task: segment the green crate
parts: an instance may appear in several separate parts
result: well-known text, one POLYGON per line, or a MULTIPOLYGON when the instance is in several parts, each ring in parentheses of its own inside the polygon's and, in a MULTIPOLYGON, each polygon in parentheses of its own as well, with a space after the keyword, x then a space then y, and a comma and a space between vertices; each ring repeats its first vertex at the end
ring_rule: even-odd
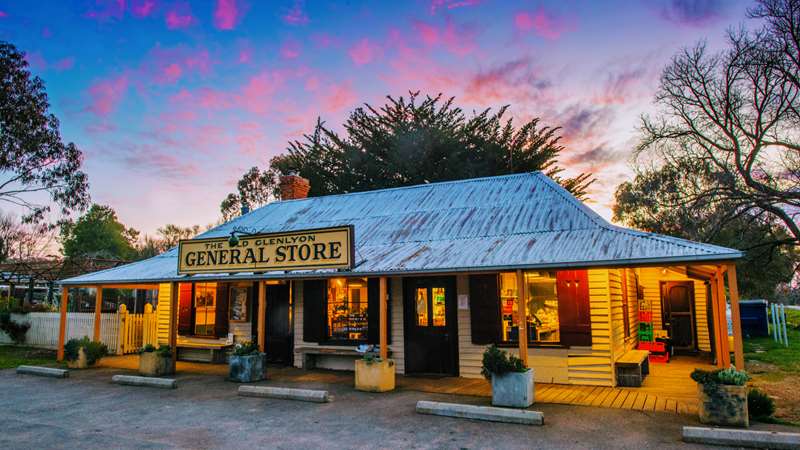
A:
POLYGON ((652 333, 653 329, 653 327, 652 323, 640 322, 639 325, 639 331, 648 332, 652 333))
POLYGON ((638 334, 639 340, 639 341, 643 341, 652 342, 653 340, 653 332, 651 331, 642 331, 640 330, 638 334))

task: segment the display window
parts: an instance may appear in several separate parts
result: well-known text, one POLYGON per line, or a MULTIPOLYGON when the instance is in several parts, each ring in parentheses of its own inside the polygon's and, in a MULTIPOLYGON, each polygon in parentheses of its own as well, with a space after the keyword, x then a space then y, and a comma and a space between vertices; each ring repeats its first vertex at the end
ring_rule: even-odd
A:
MULTIPOLYGON (((526 292, 527 305, 526 318, 528 340, 532 343, 560 343, 557 283, 555 272, 539 271, 524 272, 524 288, 526 292)), ((517 274, 513 272, 500 274, 501 338, 503 342, 510 343, 519 341, 519 314, 518 301, 517 274)))
POLYGON ((327 316, 327 339, 333 341, 362 341, 366 342, 368 330, 368 284, 366 278, 335 278, 328 281, 327 316))
POLYGON ((196 283, 194 291, 194 312, 195 316, 194 325, 194 334, 198 336, 215 336, 217 293, 217 287, 216 283, 196 283))

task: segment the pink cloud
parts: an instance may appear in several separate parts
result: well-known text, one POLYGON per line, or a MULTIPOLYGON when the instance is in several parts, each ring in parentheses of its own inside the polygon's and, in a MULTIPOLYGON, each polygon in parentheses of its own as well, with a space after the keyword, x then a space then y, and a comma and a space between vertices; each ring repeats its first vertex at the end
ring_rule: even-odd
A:
POLYGON ((308 23, 309 19, 303 8, 303 1, 299 0, 295 0, 292 7, 288 10, 286 14, 282 16, 282 20, 286 23, 290 25, 304 25, 308 23))
POLYGON ((154 11, 156 4, 156 0, 133 0, 131 8, 131 11, 134 16, 140 18, 144 18, 150 15, 154 11))
POLYGON ((241 19, 243 11, 241 9, 237 4, 236 0, 217 0, 216 7, 214 13, 214 23, 215 27, 221 30, 231 30, 236 26, 241 19))
POLYGON ((67 57, 57 61, 53 66, 56 70, 61 71, 72 69, 74 67, 75 59, 74 57, 67 57))
POLYGON ((343 108, 351 105, 356 102, 357 98, 356 94, 351 87, 349 81, 341 84, 329 86, 327 90, 329 93, 322 101, 322 106, 325 112, 337 112, 343 108))
POLYGON ((304 87, 306 91, 312 92, 316 91, 319 87, 320 83, 319 79, 315 76, 311 76, 306 79, 306 81, 304 87))
POLYGON ((246 85, 241 89, 241 93, 237 97, 237 104, 249 111, 258 114, 265 114, 269 112, 274 95, 283 87, 285 80, 285 76, 278 72, 264 71, 255 76, 251 77, 246 85))
POLYGON ((4 18, 8 17, 8 13, 4 11, 0 10, 0 18, 4 18))
POLYGON ((128 76, 124 74, 117 77, 96 81, 90 85, 87 92, 91 100, 90 104, 87 109, 97 115, 104 117, 113 112, 126 93, 129 85, 128 76))
POLYGON ((257 155, 263 152, 267 135, 262 129, 261 125, 255 122, 244 122, 244 123, 239 124, 235 140, 238 145, 241 153, 248 155, 257 155))
POLYGON ((326 33, 313 33, 310 38, 312 42, 317 48, 326 49, 332 47, 337 47, 341 45, 341 43, 339 39, 326 33))
POLYGON ((282 45, 280 49, 280 54, 283 58, 288 59, 294 59, 300 56, 302 48, 300 42, 293 39, 287 39, 282 45))
POLYGON ((171 84, 188 75, 192 74, 207 75, 214 64, 207 50, 203 48, 191 49, 184 46, 180 46, 173 48, 164 48, 157 46, 151 50, 141 67, 141 72, 153 82, 159 84, 171 84))
POLYGON ((431 0, 429 10, 432 15, 436 13, 440 9, 444 8, 449 10, 458 8, 478 5, 483 0, 431 0))
POLYGON ((368 38, 363 38, 348 51, 348 53, 353 63, 359 66, 367 64, 377 57, 381 51, 380 47, 370 42, 368 38))
POLYGON ((96 8, 90 10, 85 13, 83 17, 104 22, 113 19, 118 20, 123 17, 126 7, 126 0, 95 0, 96 8))
POLYGON ((188 3, 176 3, 167 13, 165 18, 167 27, 169 29, 179 29, 186 28, 194 24, 195 20, 192 14, 188 3))
POLYGON ((564 33, 572 31, 576 28, 574 24, 571 20, 548 11, 544 7, 540 7, 532 14, 526 11, 517 12, 514 17, 514 24, 517 30, 524 33, 532 32, 538 36, 550 40, 556 40, 564 33))
POLYGON ((426 46, 430 47, 441 45, 449 52, 459 56, 464 56, 474 51, 476 47, 475 40, 477 32, 474 26, 465 24, 461 25, 456 24, 448 17, 442 29, 422 21, 415 21, 413 27, 417 34, 417 38, 426 46))
POLYGON ((248 48, 245 48, 240 50, 238 58, 238 62, 242 64, 246 64, 251 62, 252 58, 252 49, 248 48))
POLYGON ((42 71, 46 70, 48 66, 47 62, 40 52, 30 52, 25 54, 24 58, 28 63, 31 68, 38 71, 42 71))

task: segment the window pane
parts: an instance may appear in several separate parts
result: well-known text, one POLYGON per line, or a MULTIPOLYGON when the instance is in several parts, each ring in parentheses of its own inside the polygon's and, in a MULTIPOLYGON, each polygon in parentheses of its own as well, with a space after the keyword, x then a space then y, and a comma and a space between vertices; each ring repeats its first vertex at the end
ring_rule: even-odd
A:
POLYGON ((434 287, 432 290, 432 310, 433 326, 446 326, 445 307, 445 289, 440 287, 434 287))
POLYGON ((556 286, 555 272, 526 272, 525 277, 527 293, 528 326, 529 340, 541 342, 559 342, 558 300, 556 286))
POLYGON ((217 283, 197 283, 195 286, 195 295, 194 299, 195 311, 195 324, 194 331, 195 335, 206 336, 212 336, 215 334, 216 304, 217 283))
POLYGON ((416 299, 416 304, 417 326, 428 326, 428 303, 427 288, 417 288, 416 299))
MULTIPOLYGON (((555 272, 533 272, 524 273, 527 301, 526 331, 529 342, 549 342, 556 343, 560 341, 558 316, 558 302, 555 272)), ((519 336, 518 321, 517 285, 516 272, 500 273, 501 328, 503 340, 507 342, 518 342, 519 336)))
POLYGON ((328 338, 332 340, 355 341, 361 341, 366 340, 368 327, 367 314, 368 303, 367 294, 367 278, 337 278, 329 281, 328 286, 328 338))

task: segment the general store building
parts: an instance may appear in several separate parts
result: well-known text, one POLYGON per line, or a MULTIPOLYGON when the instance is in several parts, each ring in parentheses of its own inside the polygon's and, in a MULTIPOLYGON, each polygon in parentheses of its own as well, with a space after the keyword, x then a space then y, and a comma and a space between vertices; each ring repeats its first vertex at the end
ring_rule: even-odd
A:
MULTIPOLYGON (((65 297, 71 288, 94 288, 99 302, 105 289, 157 290, 158 341, 175 347, 177 359, 223 362, 231 343, 254 339, 272 362, 296 366, 352 370, 358 345, 383 343, 382 350, 396 362, 397 373, 480 377, 482 351, 492 343, 524 356, 539 382, 607 386, 616 386, 615 363, 638 346, 641 339, 668 338, 677 355, 691 354, 721 366, 742 362, 735 261, 743 255, 736 250, 611 225, 544 174, 536 172, 308 198, 308 181, 295 175, 282 178, 282 198, 217 227, 161 255, 127 265, 63 280, 65 297), (724 307, 731 301, 734 339, 729 343, 724 307)), ((62 346, 65 334, 62 308, 62 346)))

